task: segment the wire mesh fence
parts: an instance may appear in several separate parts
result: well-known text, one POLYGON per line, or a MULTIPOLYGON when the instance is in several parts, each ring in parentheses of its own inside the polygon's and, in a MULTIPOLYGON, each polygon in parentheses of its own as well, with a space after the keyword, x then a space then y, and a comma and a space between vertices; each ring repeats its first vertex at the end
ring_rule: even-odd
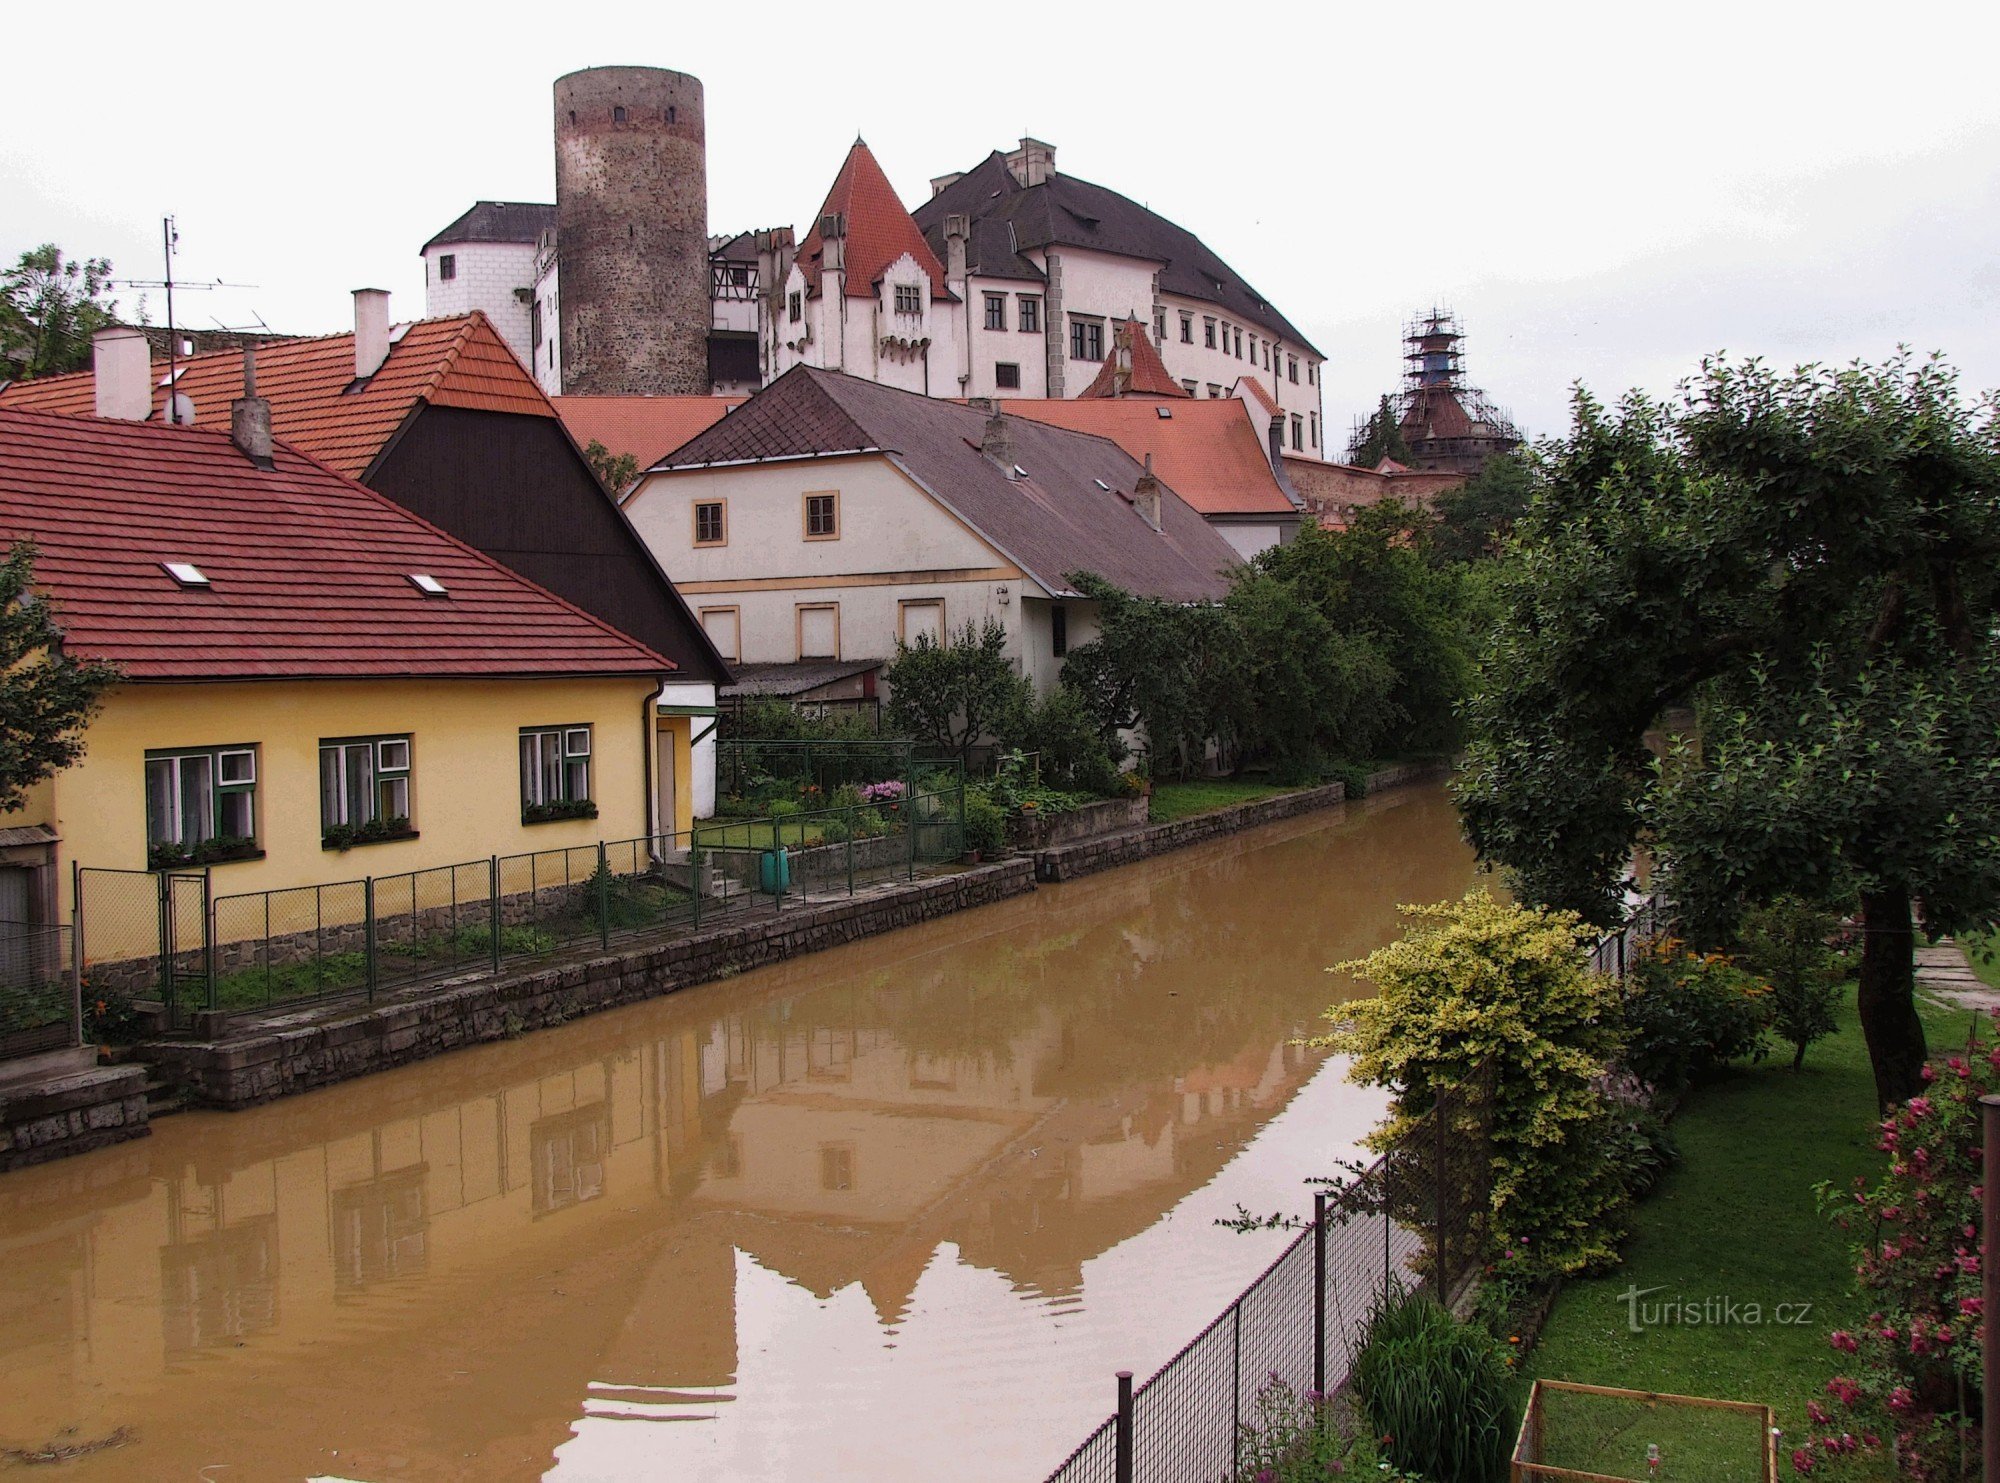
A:
POLYGON ((1371 1311, 1393 1287, 1426 1289, 1445 1297, 1456 1292, 1480 1261, 1479 1215, 1490 1199, 1491 1070, 1486 1067, 1463 1083, 1438 1091, 1425 1115, 1413 1120, 1376 1162, 1316 1199, 1314 1219, 1225 1311, 1137 1388, 1127 1372, 1118 1376, 1118 1410, 1049 1476, 1054 1483, 1238 1483, 1262 1393, 1276 1386, 1315 1400, 1343 1388, 1362 1344, 1371 1311))
POLYGON ((1775 1483, 1778 1473, 1773 1414, 1767 1406, 1537 1379, 1533 1386, 1511 1463, 1511 1483, 1665 1483, 1679 1478, 1709 1483, 1775 1483))
POLYGON ((956 784, 948 790, 904 794, 877 807, 803 811, 778 817, 713 821, 688 832, 549 849, 385 875, 267 891, 213 895, 207 872, 78 871, 77 909, 84 936, 84 970, 94 984, 130 998, 158 997, 175 1028, 197 1011, 253 1012, 416 986, 442 978, 503 971, 566 952, 606 948, 627 939, 681 937, 751 912, 777 913, 854 893, 959 857, 964 851, 964 792, 956 784))
POLYGON ((1594 971, 1625 980, 1647 946, 1667 932, 1669 923, 1669 906, 1660 895, 1656 894, 1637 904, 1619 929, 1600 938, 1591 951, 1590 965, 1594 971))
POLYGON ((0 922, 0 1061, 62 1048, 76 1042, 79 1012, 73 969, 71 929, 67 925, 44 926, 20 922, 0 922))

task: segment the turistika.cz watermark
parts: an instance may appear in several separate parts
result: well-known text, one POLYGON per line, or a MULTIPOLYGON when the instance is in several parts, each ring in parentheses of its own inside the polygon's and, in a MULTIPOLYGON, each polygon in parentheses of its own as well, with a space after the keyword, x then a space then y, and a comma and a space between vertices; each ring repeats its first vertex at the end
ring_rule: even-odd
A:
POLYGON ((1628 1331, 1635 1334, 1654 1328, 1805 1326, 1810 1323, 1814 1305, 1810 1302, 1782 1302, 1771 1304, 1722 1295, 1654 1297, 1667 1291, 1663 1285, 1642 1289, 1632 1286, 1616 1299, 1626 1307, 1628 1331))

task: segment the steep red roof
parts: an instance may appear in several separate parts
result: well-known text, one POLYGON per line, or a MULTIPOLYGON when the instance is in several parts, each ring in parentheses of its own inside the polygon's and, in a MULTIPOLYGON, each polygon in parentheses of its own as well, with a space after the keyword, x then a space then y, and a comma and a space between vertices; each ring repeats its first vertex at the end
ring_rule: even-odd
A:
POLYGON ((1204 516, 1252 514, 1291 515, 1297 512, 1272 473, 1266 446, 1245 403, 1235 398, 1177 401, 1169 405, 1156 400, 1098 398, 1067 400, 1009 399, 1000 404, 1008 414, 1110 439, 1139 463, 1151 454, 1155 475, 1204 516))
POLYGON ((1256 377, 1247 375, 1239 378, 1233 390, 1239 393, 1247 389, 1268 415, 1275 416, 1282 410, 1269 391, 1264 388, 1256 377))
POLYGON ((872 298, 887 268, 907 252, 930 276, 934 296, 954 298, 947 286, 943 267, 865 143, 857 137, 796 256, 813 296, 819 294, 825 242, 819 224, 830 213, 846 217, 845 262, 845 290, 848 297, 872 298))
POLYGON ((0 408, 0 539, 34 541, 36 584, 53 599, 69 651, 114 662, 135 681, 366 677, 651 675, 675 668, 668 660, 359 484, 279 443, 273 470, 258 470, 215 423, 228 420, 227 405, 217 405, 204 426, 181 427, 0 408), (213 583, 208 589, 183 589, 160 564, 190 562, 213 583), (426 597, 409 579, 418 572, 438 579, 450 595, 426 597))
MULTIPOLYGON (((556 415, 546 396, 481 312, 471 314, 416 322, 401 327, 385 361, 365 382, 355 386, 353 333, 260 344, 255 353, 258 393, 271 402, 274 434, 351 478, 363 476, 419 400, 436 405, 549 417, 556 415)), ((197 425, 227 426, 229 404, 243 393, 243 352, 232 348, 182 359, 175 389, 195 403, 197 425)), ((86 416, 95 414, 95 392, 92 372, 15 383, 0 391, 0 408, 34 409, 86 416)), ((155 361, 153 419, 163 417, 165 364, 155 361)))
POLYGON ((1104 363, 1095 379, 1080 395, 1087 399, 1101 399, 1125 396, 1143 397, 1188 398, 1192 395, 1170 375, 1144 326, 1135 319, 1128 319, 1114 328, 1114 353, 1104 363))
POLYGON ((746 398, 739 396, 590 396, 566 395, 552 399, 559 417, 579 447, 586 447, 594 440, 614 456, 631 453, 643 471, 715 423, 746 398))

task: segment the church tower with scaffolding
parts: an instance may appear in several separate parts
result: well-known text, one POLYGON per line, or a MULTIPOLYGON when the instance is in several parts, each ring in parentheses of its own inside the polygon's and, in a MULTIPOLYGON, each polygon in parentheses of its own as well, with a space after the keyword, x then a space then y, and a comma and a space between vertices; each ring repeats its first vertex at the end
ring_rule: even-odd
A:
MULTIPOLYGON (((1419 470, 1476 474, 1491 456, 1510 451, 1524 440, 1510 416, 1466 380, 1463 348, 1466 337, 1454 312, 1435 307, 1405 324, 1404 385, 1393 405, 1401 438, 1410 451, 1409 467, 1419 470)), ((1365 436, 1365 424, 1356 424, 1355 444, 1365 436)))

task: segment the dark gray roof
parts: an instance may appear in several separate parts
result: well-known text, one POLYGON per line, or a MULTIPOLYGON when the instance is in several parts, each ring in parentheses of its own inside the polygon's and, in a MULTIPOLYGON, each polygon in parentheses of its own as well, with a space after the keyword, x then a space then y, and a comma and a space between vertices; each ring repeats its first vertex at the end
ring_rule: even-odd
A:
POLYGON ((543 230, 555 227, 557 209, 553 204, 479 201, 449 225, 426 242, 422 251, 428 251, 432 246, 477 243, 509 243, 536 244, 543 230))
POLYGON ((822 660, 776 663, 736 664, 733 682, 720 688, 723 695, 793 697, 884 666, 888 662, 884 657, 839 661, 822 660))
POLYGON ((1161 262, 1161 290, 1211 303, 1249 324, 1260 326, 1276 337, 1319 354, 1297 328, 1192 233, 1110 189, 1056 173, 1041 184, 1024 188, 1012 175, 1004 155, 997 151, 911 213, 942 259, 944 215, 964 213, 970 219, 969 266, 980 276, 1039 280, 1043 275, 1022 253, 1056 244, 1161 262))
POLYGON ((1068 592, 1067 573, 1094 572, 1130 592, 1175 601, 1218 601, 1227 590, 1224 573, 1241 562, 1236 552, 1176 493, 1162 485, 1162 529, 1155 532, 1130 501, 1142 467, 1110 440, 1020 418, 1008 418, 1014 461, 1028 477, 1012 478, 979 450, 987 414, 969 407, 799 365, 659 463, 657 469, 868 450, 885 454, 1051 592, 1068 592))

